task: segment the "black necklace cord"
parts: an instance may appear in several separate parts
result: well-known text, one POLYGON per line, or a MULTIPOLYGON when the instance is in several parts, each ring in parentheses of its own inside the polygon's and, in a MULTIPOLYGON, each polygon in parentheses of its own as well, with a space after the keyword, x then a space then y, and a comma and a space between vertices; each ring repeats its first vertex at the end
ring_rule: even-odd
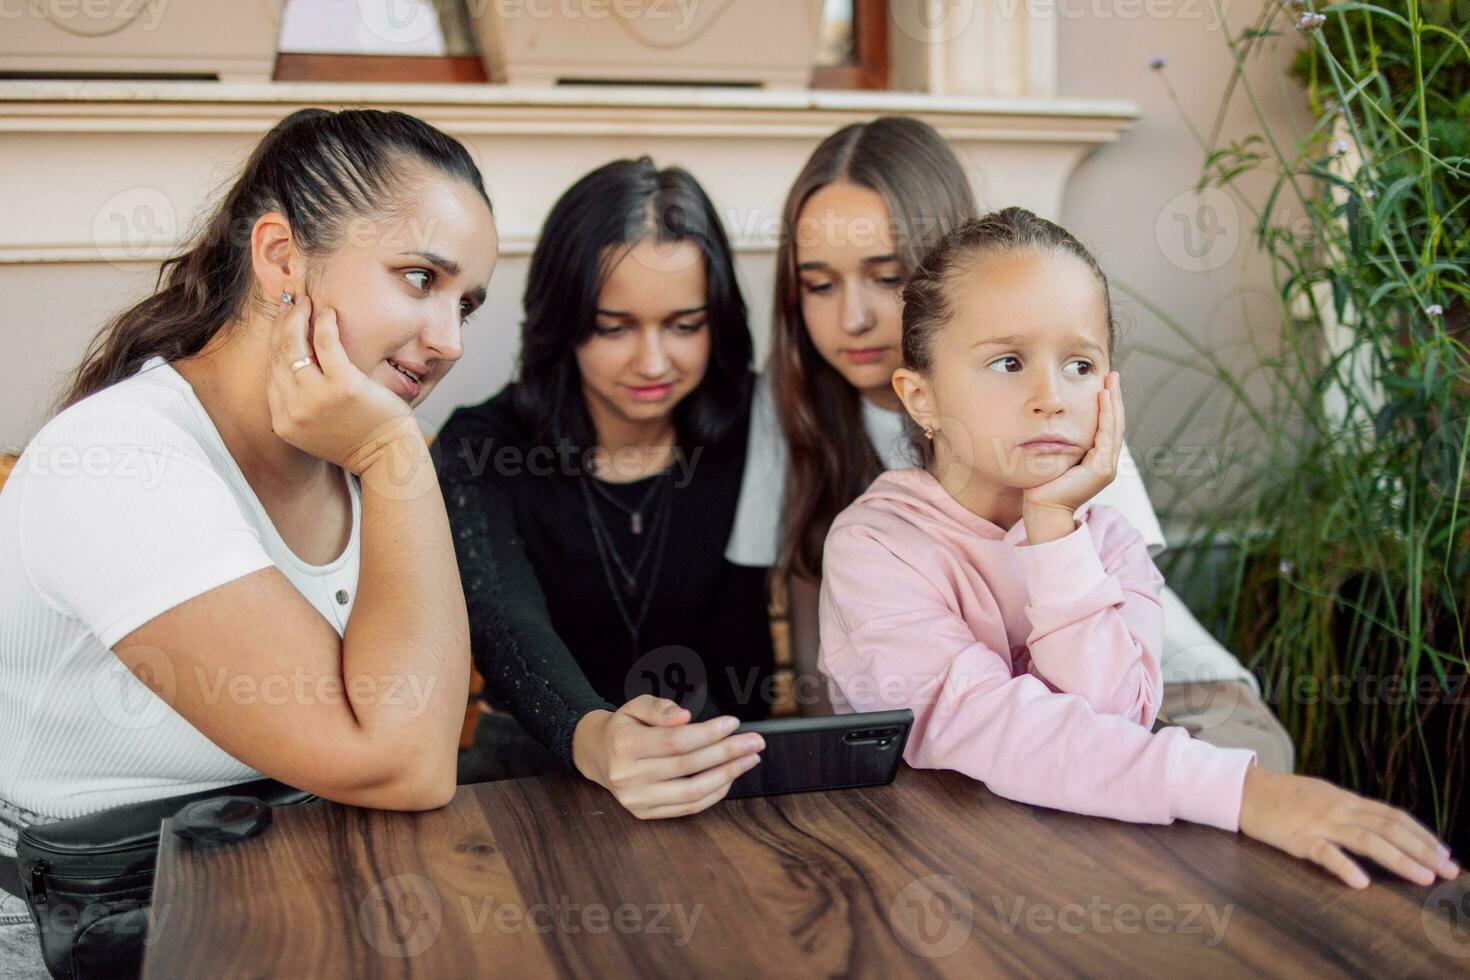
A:
POLYGON ((655 492, 669 487, 669 481, 659 478, 640 506, 640 513, 652 500, 653 508, 649 534, 631 572, 619 554, 614 539, 592 497, 591 477, 579 480, 589 525, 607 586, 628 634, 633 654, 638 656, 641 627, 651 606, 663 562, 672 512, 672 494, 655 492), (637 593, 637 577, 650 555, 654 558, 648 584, 644 591, 636 615, 627 608, 637 593), (615 571, 625 585, 620 589, 615 579, 615 571))

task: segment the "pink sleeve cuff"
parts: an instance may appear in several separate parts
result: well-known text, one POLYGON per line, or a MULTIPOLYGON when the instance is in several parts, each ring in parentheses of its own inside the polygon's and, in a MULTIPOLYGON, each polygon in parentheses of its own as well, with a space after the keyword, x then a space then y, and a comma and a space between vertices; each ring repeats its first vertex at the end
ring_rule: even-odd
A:
POLYGON ((1180 728, 1180 736, 1172 754, 1166 783, 1169 788, 1171 815, 1175 818, 1234 832, 1238 830, 1245 772, 1256 759, 1255 751, 1247 749, 1218 747, 1189 736, 1180 728))
POLYGON ((1062 538, 1038 544, 1017 546, 1013 550, 1021 568, 1031 603, 1037 605, 1065 603, 1084 597, 1098 588, 1107 577, 1090 531, 1085 522, 1080 522, 1072 533, 1062 538))

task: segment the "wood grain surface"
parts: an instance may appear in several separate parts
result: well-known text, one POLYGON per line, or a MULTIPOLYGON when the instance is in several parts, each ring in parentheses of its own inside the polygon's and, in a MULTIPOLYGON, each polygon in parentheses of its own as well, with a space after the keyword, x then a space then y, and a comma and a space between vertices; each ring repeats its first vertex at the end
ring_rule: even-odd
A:
POLYGON ((267 833, 240 845, 195 849, 164 829, 145 971, 148 978, 194 977, 747 976, 1449 976, 1470 974, 1470 875, 1429 890, 1378 875, 1371 888, 1355 893, 1314 868, 1237 835, 1186 824, 1155 828, 1012 804, 959 774, 903 769, 890 787, 726 801, 691 819, 643 822, 628 815, 600 787, 567 775, 464 786, 446 809, 418 814, 385 813, 321 802, 278 810, 267 833))

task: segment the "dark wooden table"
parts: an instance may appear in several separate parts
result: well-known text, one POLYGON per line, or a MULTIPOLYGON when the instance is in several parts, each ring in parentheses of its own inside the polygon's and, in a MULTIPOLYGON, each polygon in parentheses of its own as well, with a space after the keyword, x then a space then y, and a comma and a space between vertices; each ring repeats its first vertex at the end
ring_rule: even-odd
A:
POLYGON ((697 817, 644 823, 628 815, 601 788, 568 776, 462 786, 451 806, 424 814, 398 814, 320 803, 278 810, 268 832, 240 845, 199 850, 164 830, 145 971, 146 978, 262 976, 325 977, 913 975, 1444 976, 1470 974, 1470 875, 1430 890, 1379 877, 1370 889, 1355 893, 1313 868, 1239 836, 1191 825, 1137 826, 1017 805, 956 774, 903 769, 891 787, 724 802, 697 817))

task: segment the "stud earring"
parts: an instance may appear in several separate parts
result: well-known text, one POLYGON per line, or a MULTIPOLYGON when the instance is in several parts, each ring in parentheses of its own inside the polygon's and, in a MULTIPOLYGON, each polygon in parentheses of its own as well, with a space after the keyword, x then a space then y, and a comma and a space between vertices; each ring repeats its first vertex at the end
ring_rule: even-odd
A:
POLYGON ((933 430, 932 426, 927 424, 923 426, 923 430, 925 437, 932 440, 933 436, 933 430))
POLYGON ((282 301, 287 305, 294 305, 294 298, 291 292, 283 290, 281 296, 282 301))

